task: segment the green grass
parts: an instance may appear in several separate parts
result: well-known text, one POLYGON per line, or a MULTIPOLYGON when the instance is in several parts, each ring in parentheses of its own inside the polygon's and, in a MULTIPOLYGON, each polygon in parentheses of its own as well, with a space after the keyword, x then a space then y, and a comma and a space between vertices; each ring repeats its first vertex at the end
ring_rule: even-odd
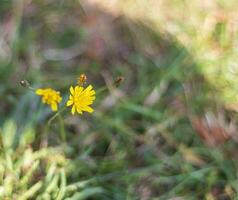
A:
POLYGON ((237 6, 223 1, 212 1, 216 6, 207 8, 209 12, 203 11, 196 1, 174 1, 151 5, 151 1, 138 1, 132 7, 131 0, 118 2, 116 8, 118 12, 124 14, 116 17, 108 9, 73 0, 65 1, 46 1, 42 0, 25 4, 21 1, 0 1, 0 24, 4 33, 0 37, 0 59, 0 200, 15 199, 60 200, 101 199, 105 200, 168 199, 178 197, 182 199, 236 199, 238 191, 237 182, 237 143, 236 134, 229 129, 229 125, 236 127, 237 115, 234 110, 236 106, 237 86, 235 72, 237 58, 236 54, 237 30, 230 29, 231 24, 236 18, 234 11, 237 6), (62 118, 56 117, 48 127, 48 120, 54 115, 46 105, 42 105, 39 98, 31 91, 20 86, 19 82, 24 79, 28 80, 32 87, 52 87, 62 92, 64 104, 67 99, 69 86, 76 84, 76 79, 81 72, 88 75, 87 83, 93 85, 98 93, 94 106, 95 112, 91 114, 72 116, 68 108, 62 114, 62 118), (216 128, 217 124, 230 134, 227 141, 216 128), (206 121, 208 128, 201 127, 202 131, 196 127, 196 120, 206 121), (116 88, 113 83, 119 75, 126 79, 116 88), (201 135, 208 130, 212 140, 201 139, 201 135), (157 5, 161 8, 161 13, 156 14, 157 5), (147 15, 147 9, 151 9, 152 15, 147 15))

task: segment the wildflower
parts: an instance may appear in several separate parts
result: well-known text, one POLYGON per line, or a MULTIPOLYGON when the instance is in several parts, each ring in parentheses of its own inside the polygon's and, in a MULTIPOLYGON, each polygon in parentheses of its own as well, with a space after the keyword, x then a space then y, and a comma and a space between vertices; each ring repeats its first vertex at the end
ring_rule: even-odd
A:
POLYGON ((80 76, 78 78, 78 85, 80 85, 80 86, 86 83, 87 79, 87 76, 84 74, 80 74, 80 76))
POLYGON ((95 100, 95 91, 91 85, 89 85, 85 90, 83 87, 77 86, 73 88, 71 85, 70 90, 71 95, 70 93, 69 99, 67 102, 67 106, 72 106, 71 112, 74 116, 75 111, 76 111, 80 114, 82 114, 84 110, 85 111, 91 113, 93 112, 93 109, 89 106, 92 105, 94 100, 95 100))
POLYGON ((42 102, 45 104, 51 105, 50 106, 53 111, 57 111, 58 109, 58 103, 60 103, 62 99, 62 97, 61 97, 59 92, 54 90, 55 89, 48 88, 44 89, 37 89, 35 92, 37 95, 42 96, 42 102))

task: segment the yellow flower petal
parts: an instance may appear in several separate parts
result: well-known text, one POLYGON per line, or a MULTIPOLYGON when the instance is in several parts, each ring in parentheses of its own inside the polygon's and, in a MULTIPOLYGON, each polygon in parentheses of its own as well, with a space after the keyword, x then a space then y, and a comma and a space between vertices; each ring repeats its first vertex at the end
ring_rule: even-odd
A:
POLYGON ((73 101, 72 100, 68 100, 66 105, 69 106, 73 104, 73 101))
POLYGON ((94 110, 90 107, 88 106, 84 108, 84 111, 86 111, 90 113, 92 113, 94 110))
POLYGON ((70 89, 70 93, 71 93, 68 100, 66 104, 68 106, 72 106, 71 113, 74 114, 76 112, 80 114, 81 114, 84 112, 82 111, 92 113, 94 110, 89 106, 92 105, 96 97, 95 96, 96 93, 94 89, 93 91, 93 87, 94 86, 90 85, 85 89, 81 86, 77 86, 73 88, 71 85, 70 89))
POLYGON ((53 103, 52 102, 51 107, 53 111, 57 111, 58 109, 57 103, 53 103))
POLYGON ((95 100, 96 98, 97 97, 94 96, 90 97, 90 100, 95 100))
POLYGON ((84 90, 88 91, 92 90, 93 86, 92 88, 92 85, 90 85, 84 90))
POLYGON ((95 95, 96 92, 94 90, 90 90, 92 91, 89 91, 90 96, 91 95, 95 95))
POLYGON ((42 95, 44 93, 42 89, 38 89, 34 92, 38 95, 42 95))
POLYGON ((35 93, 38 95, 42 96, 42 103, 47 104, 50 106, 53 111, 57 111, 58 109, 58 103, 60 103, 62 99, 62 97, 61 97, 59 92, 54 90, 50 88, 46 88, 44 89, 37 89, 35 93))
POLYGON ((71 85, 70 90, 70 91, 73 96, 75 92, 74 91, 73 87, 71 85))
POLYGON ((75 88, 75 92, 78 94, 82 92, 83 91, 83 87, 76 86, 75 88))
POLYGON ((84 91, 84 93, 88 94, 88 92, 89 94, 92 89, 92 86, 90 84, 84 91))
POLYGON ((71 111, 71 113, 74 115, 76 108, 74 104, 71 111))
POLYGON ((77 112, 80 114, 82 114, 82 112, 80 108, 78 106, 77 108, 77 112))
POLYGON ((58 96, 56 99, 58 100, 56 100, 59 104, 62 100, 62 97, 58 96))

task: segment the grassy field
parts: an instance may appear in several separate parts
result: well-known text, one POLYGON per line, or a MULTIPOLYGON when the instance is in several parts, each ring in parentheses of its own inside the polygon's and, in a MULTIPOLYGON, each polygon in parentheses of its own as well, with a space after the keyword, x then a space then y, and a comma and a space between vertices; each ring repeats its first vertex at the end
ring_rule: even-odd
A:
POLYGON ((237 147, 238 137, 237 131, 238 65, 237 47, 238 41, 238 5, 236 0, 211 0, 207 1, 195 0, 119 0, 112 1, 100 0, 66 0, 32 0, 27 1, 1 0, 0 7, 0 200, 79 200, 83 199, 102 200, 119 200, 196 199, 217 200, 236 199, 238 195, 237 171, 238 167, 237 147), (87 75, 86 85, 92 84, 96 92, 96 99, 93 106, 95 112, 71 115, 69 107, 56 115, 31 89, 21 86, 20 81, 27 80, 32 88, 54 88, 62 93, 62 101, 59 107, 64 107, 69 95, 69 87, 77 84, 77 79, 82 72, 87 75))

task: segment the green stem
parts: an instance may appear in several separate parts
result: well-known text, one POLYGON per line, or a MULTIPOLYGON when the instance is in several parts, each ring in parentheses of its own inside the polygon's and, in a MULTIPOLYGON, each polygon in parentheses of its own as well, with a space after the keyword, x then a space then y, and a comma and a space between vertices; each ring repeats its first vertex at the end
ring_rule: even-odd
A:
POLYGON ((66 142, 66 137, 64 123, 63 119, 60 113, 58 116, 60 128, 60 135, 63 142, 66 142))
MULTIPOLYGON (((118 86, 119 88, 119 86, 122 80, 123 82, 124 78, 125 77, 117 77, 119 78, 115 80, 113 84, 113 86, 117 88, 118 86)), ((101 94, 102 93, 107 90, 108 90, 110 89, 106 86, 105 86, 101 87, 101 88, 97 90, 97 95, 101 94)))
POLYGON ((53 115, 50 119, 49 119, 47 124, 49 125, 47 126, 50 126, 53 120, 63 112, 66 108, 66 106, 64 107, 53 115))
POLYGON ((96 94, 99 95, 105 91, 108 90, 108 87, 105 86, 97 90, 96 94))

